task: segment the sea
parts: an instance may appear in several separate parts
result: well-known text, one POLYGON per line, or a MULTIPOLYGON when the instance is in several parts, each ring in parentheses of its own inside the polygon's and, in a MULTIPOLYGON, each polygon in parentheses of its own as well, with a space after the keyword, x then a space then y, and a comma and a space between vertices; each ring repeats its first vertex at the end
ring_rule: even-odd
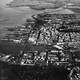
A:
MULTIPOLYGON (((37 14, 43 11, 39 11, 33 10, 28 7, 21 7, 15 8, 17 7, 13 8, 8 7, 10 6, 4 5, 3 6, 0 2, 0 37, 3 37, 5 33, 6 35, 7 31, 6 28, 9 27, 14 27, 18 25, 24 24, 26 20, 26 19, 31 18, 31 17, 33 14, 37 14)), ((2 1, 2 3, 3 3, 3 2, 2 1)))

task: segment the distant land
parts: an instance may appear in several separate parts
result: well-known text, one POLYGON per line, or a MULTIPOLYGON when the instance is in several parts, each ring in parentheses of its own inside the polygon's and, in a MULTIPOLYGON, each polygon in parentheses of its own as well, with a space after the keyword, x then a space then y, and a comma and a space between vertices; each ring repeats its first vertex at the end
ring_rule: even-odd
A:
POLYGON ((56 3, 60 3, 58 5, 60 4, 62 4, 66 2, 70 2, 76 4, 76 5, 80 5, 80 0, 13 0, 12 2, 7 5, 10 5, 12 7, 21 6, 34 5, 42 5, 43 4, 44 6, 44 3, 49 4, 47 3, 56 4, 57 5, 56 3))
MULTIPOLYGON (((53 11, 56 11, 56 9, 61 8, 63 8, 64 10, 66 2, 68 6, 67 9, 73 11, 71 12, 80 13, 80 0, 13 0, 11 3, 7 4, 8 6, 13 8, 18 7, 28 7, 34 10, 40 10, 45 11, 47 9, 53 9, 53 11)), ((66 10, 65 9, 65 11, 66 11, 66 10)), ((69 10, 69 12, 70 12, 70 11, 69 10)))

